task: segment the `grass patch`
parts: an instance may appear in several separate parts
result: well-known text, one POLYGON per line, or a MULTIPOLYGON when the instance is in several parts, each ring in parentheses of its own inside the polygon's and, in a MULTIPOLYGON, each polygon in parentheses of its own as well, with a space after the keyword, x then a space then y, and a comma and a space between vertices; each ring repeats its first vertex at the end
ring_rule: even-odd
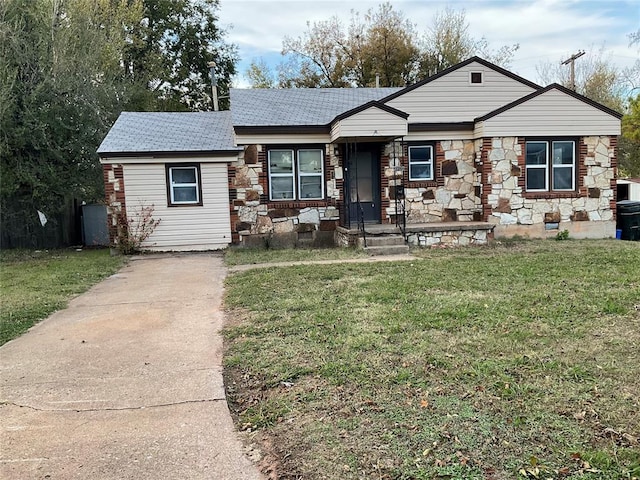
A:
POLYGON ((305 261, 336 260, 367 257, 367 255, 362 249, 350 248, 335 248, 313 249, 300 248, 284 249, 246 248, 230 247, 225 252, 225 263, 229 266, 253 264, 266 263, 275 263, 305 261))
POLYGON ((599 479, 638 478, 640 470, 640 398, 640 312, 640 246, 629 241, 531 241, 480 248, 416 251, 421 259, 400 263, 369 263, 287 267, 234 274, 227 278, 226 305, 234 322, 226 331, 225 379, 231 407, 241 429, 258 430, 277 459, 276 469, 281 478, 484 479, 540 478, 599 479))
POLYGON ((106 249, 98 250, 52 250, 48 251, 16 250, 5 250, 0 252, 0 293, 2 297, 2 305, 0 313, 0 345, 22 334, 38 321, 43 319, 55 311, 65 307, 70 298, 85 291, 94 284, 117 271, 124 261, 123 257, 112 257, 106 249))

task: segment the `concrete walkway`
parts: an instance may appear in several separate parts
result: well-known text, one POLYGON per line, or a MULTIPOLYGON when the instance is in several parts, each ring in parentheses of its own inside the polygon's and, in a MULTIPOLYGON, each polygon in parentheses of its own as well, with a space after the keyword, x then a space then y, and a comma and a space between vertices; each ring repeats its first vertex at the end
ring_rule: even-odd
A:
POLYGON ((72 301, 67 309, 56 313, 24 335, 0 348, 0 414, 2 419, 0 445, 0 478, 5 479, 256 479, 262 478, 257 469, 246 457, 235 432, 225 399, 222 377, 222 340, 219 333, 225 319, 220 309, 225 271, 221 255, 204 254, 151 256, 133 260, 121 271, 72 301))
POLYGON ((246 264, 229 267, 228 272, 233 273, 256 269, 304 265, 321 265, 363 263, 390 262, 407 261, 415 261, 420 259, 410 254, 403 254, 401 255, 387 255, 360 257, 349 259, 316 260, 302 261, 291 261, 267 263, 246 264))

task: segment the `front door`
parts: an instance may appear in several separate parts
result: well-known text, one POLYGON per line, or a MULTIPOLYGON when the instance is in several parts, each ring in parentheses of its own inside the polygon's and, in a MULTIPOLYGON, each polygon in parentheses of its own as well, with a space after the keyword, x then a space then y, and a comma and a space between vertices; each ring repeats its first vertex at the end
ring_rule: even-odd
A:
POLYGON ((350 206, 350 220, 352 224, 357 223, 360 219, 361 213, 364 221, 370 223, 379 223, 381 219, 380 201, 381 197, 380 186, 380 168, 379 149, 375 146, 359 146, 349 152, 348 173, 348 183, 350 206))

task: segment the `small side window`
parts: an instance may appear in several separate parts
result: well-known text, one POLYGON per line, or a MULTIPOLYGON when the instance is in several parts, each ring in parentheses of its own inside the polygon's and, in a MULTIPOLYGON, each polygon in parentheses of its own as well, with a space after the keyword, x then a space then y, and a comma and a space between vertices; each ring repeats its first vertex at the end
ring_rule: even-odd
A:
POLYGON ((422 146, 411 146, 408 148, 409 160, 409 181, 428 181, 434 179, 433 156, 433 147, 428 145, 422 146))
POLYGON ((166 170, 168 202, 168 206, 185 206, 202 205, 200 166, 198 165, 185 165, 176 164, 172 165, 167 165, 166 170))
POLYGON ((470 83, 473 84, 479 85, 483 83, 483 76, 482 72, 471 72, 470 75, 470 83))

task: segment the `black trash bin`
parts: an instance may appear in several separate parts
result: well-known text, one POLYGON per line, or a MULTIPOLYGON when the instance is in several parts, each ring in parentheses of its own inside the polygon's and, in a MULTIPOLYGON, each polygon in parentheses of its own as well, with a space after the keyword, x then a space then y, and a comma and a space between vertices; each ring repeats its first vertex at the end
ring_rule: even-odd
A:
POLYGON ((617 202, 617 229, 621 230, 621 239, 625 240, 640 241, 640 201, 630 200, 625 200, 623 201, 617 202))

